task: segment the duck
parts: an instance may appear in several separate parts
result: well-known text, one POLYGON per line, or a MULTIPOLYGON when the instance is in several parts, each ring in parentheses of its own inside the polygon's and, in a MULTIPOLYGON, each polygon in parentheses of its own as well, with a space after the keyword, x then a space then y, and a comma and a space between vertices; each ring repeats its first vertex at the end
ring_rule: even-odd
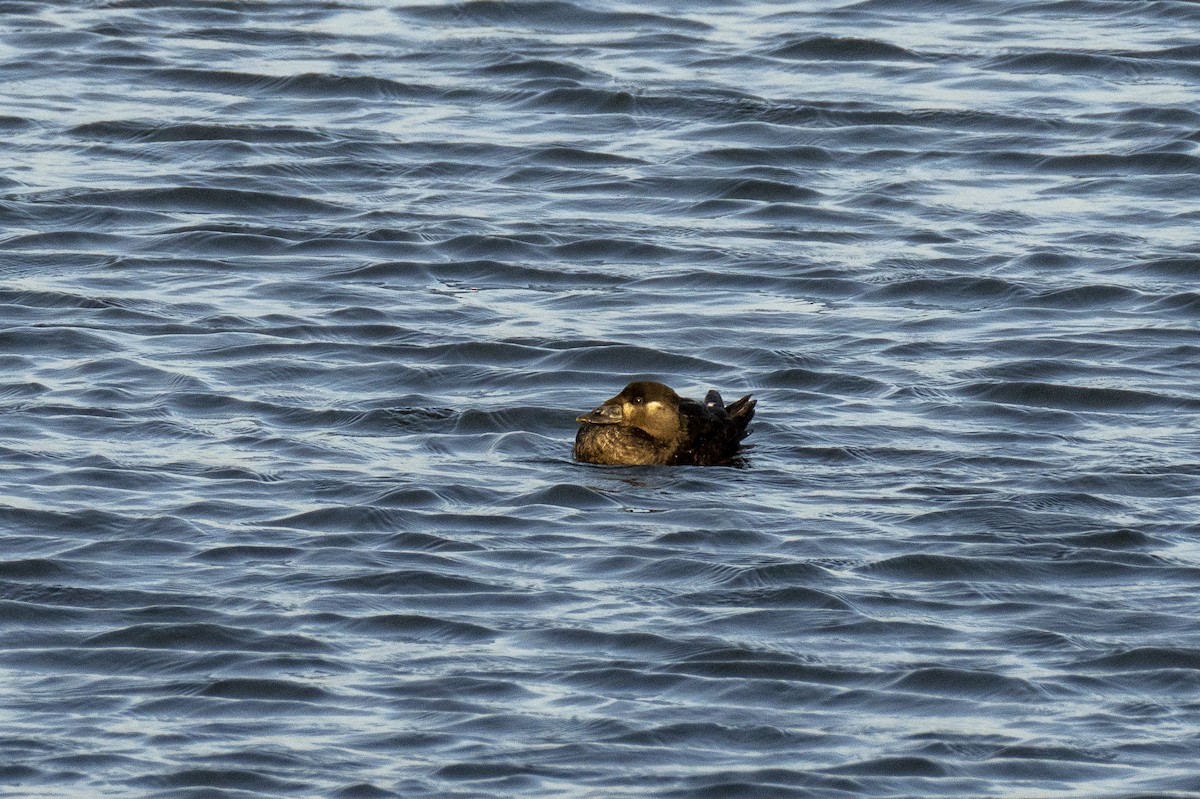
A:
POLYGON ((574 457, 581 462, 609 465, 732 465, 737 463, 742 441, 750 432, 748 425, 753 418, 757 401, 749 394, 727 405, 717 391, 710 389, 703 402, 681 397, 667 385, 653 381, 634 381, 625 386, 622 391, 590 412, 575 418, 580 423, 573 449, 574 457))

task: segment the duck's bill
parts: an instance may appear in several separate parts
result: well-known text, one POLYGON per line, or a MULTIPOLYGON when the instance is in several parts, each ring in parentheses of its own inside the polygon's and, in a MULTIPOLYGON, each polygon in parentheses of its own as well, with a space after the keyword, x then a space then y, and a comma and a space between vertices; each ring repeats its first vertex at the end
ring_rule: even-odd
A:
POLYGON ((615 405, 602 405, 589 413, 576 417, 577 422, 595 424, 616 424, 623 421, 623 415, 622 406, 613 404, 615 405))

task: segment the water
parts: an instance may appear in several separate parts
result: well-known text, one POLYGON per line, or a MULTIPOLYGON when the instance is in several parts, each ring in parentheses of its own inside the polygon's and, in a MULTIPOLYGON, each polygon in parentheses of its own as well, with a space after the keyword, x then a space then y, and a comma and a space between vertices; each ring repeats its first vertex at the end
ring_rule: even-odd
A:
POLYGON ((25 797, 1177 797, 1200 794, 1200 545, 1200 353, 1196 189, 1200 164, 1200 7, 1184 2, 758 3, 376 2, 9 2, 0 5, 0 468, 0 794, 25 797), (635 378, 658 378, 688 396, 756 394, 759 408, 747 468, 601 468, 572 462, 573 419, 635 378))

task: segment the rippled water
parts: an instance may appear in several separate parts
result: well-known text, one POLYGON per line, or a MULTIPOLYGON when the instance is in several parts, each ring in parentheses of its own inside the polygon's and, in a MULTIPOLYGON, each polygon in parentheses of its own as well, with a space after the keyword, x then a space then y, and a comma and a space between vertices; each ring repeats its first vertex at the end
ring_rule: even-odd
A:
POLYGON ((1175 797, 1200 794, 1200 514, 1200 241, 1196 200, 1200 163, 1200 6, 1182 1, 932 2, 607 4, 545 0, 451 4, 9 0, 0 4, 0 528, 0 782, 17 796, 224 797, 1175 797), (746 468, 603 468, 571 461, 574 419, 635 377, 659 378, 687 395, 755 393, 760 405, 746 468))

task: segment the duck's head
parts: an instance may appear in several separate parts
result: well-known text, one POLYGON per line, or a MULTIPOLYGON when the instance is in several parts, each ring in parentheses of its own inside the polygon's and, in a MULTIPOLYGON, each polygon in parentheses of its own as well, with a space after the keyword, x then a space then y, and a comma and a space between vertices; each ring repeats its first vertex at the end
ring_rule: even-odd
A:
POLYGON ((577 421, 585 424, 604 425, 622 425, 637 428, 656 440, 667 442, 678 434, 681 425, 680 398, 672 389, 661 383, 650 381, 636 381, 629 384, 616 396, 606 401, 590 413, 577 417, 577 421))

